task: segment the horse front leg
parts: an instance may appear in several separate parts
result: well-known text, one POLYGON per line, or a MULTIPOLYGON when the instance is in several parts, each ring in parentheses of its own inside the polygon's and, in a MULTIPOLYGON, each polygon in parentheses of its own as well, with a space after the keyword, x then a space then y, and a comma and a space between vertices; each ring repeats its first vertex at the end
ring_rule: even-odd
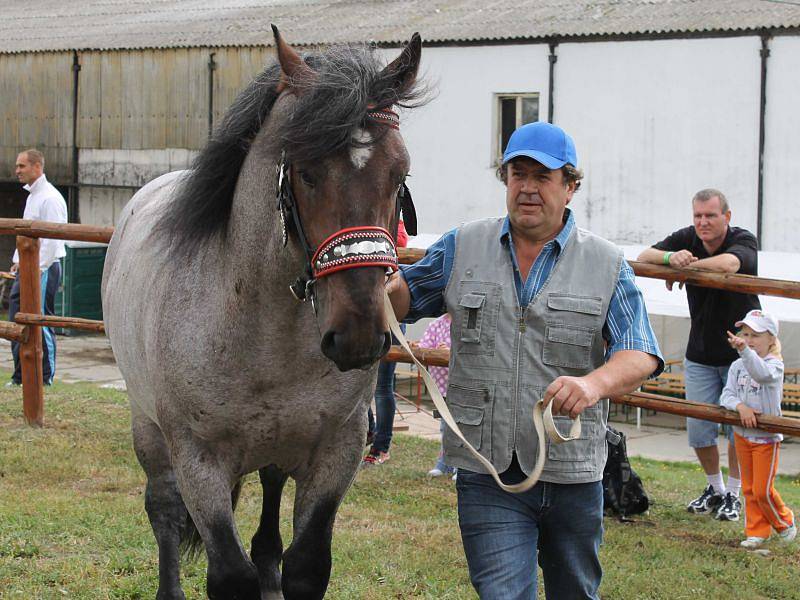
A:
POLYGON ((279 526, 280 503, 283 489, 288 476, 274 466, 270 466, 258 470, 263 492, 262 509, 259 526, 252 540, 251 551, 251 557, 258 570, 263 600, 282 600, 280 565, 283 549, 279 526))
POLYGON ((354 427, 358 434, 353 440, 343 445, 333 445, 322 450, 302 478, 298 476, 294 507, 293 540, 283 557, 282 588, 285 600, 316 600, 324 597, 328 584, 331 570, 331 541, 335 516, 342 499, 352 481, 359 466, 365 427, 354 427))
POLYGON ((220 459, 226 453, 207 447, 204 443, 187 437, 173 443, 173 462, 184 501, 203 541, 208 559, 207 582, 207 595, 212 600, 261 600, 257 569, 248 557, 237 534, 233 513, 232 491, 238 479, 220 459))

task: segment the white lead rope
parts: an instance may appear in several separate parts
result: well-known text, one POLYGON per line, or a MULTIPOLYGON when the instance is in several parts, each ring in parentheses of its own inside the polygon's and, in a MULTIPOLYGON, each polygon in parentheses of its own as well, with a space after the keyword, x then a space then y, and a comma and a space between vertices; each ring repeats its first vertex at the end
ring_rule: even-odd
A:
POLYGON ((503 483, 492 463, 478 452, 466 439, 460 430, 437 386, 425 367, 415 357, 397 322, 388 294, 384 292, 385 311, 391 331, 419 368, 427 389, 435 406, 443 419, 453 433, 457 436, 493 477, 501 489, 513 493, 522 493, 533 487, 538 481, 542 473, 546 457, 546 443, 544 435, 546 431, 552 443, 558 444, 576 439, 580 436, 581 430, 580 416, 573 420, 568 437, 564 437, 556 428, 552 414, 552 401, 543 409, 543 401, 540 399, 535 403, 533 413, 534 426, 538 437, 538 453, 534 470, 524 481, 511 485, 503 483))

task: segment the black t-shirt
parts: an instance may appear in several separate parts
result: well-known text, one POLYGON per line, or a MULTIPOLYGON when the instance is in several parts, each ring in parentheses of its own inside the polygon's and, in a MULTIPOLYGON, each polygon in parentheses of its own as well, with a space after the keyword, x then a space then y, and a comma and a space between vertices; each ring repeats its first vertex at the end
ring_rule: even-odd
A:
MULTIPOLYGON (((738 358, 738 353, 727 344, 726 330, 734 331, 736 322, 742 319, 748 311, 761 308, 758 295, 687 285, 686 289, 691 319, 691 329, 685 357, 694 362, 711 366, 727 366, 738 358)), ((757 275, 757 239, 750 231, 736 227, 729 227, 724 242, 713 256, 726 253, 736 256, 741 262, 739 274, 757 275)), ((676 231, 652 247, 656 249, 666 251, 690 250, 697 259, 710 258, 701 239, 696 235, 694 227, 690 226, 676 231)))

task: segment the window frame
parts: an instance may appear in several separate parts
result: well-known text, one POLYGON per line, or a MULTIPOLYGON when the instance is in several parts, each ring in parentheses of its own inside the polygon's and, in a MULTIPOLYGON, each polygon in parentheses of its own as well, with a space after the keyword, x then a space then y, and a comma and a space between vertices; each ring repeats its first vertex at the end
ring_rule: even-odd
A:
POLYGON ((524 98, 537 98, 537 120, 540 120, 540 104, 542 96, 541 92, 503 92, 493 94, 493 133, 492 150, 490 168, 497 168, 502 162, 502 155, 503 151, 502 136, 503 132, 502 127, 502 104, 503 100, 515 99, 515 129, 519 127, 522 123, 522 102, 524 98))

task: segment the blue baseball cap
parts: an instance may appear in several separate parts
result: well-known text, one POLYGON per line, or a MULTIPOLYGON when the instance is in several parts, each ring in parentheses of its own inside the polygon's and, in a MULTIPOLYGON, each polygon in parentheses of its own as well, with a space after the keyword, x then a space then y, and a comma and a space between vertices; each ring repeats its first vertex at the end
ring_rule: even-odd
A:
POLYGON ((577 155, 573 139, 559 127, 546 122, 534 122, 520 126, 514 131, 509 140, 503 156, 503 165, 512 159, 521 156, 529 157, 550 169, 559 169, 568 163, 577 168, 577 155))

